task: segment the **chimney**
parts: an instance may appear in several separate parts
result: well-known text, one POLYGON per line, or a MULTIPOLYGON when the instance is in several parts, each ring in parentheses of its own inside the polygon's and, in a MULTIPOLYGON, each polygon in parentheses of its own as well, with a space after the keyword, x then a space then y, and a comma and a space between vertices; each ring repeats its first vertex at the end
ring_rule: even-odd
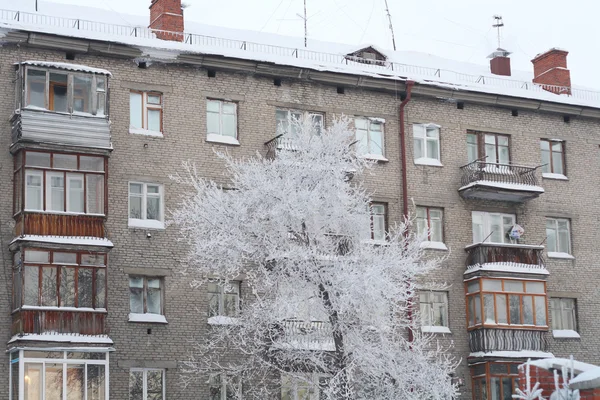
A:
POLYGON ((183 9, 181 0, 152 0, 150 7, 150 23, 149 28, 155 30, 156 37, 163 40, 179 41, 183 41, 184 24, 183 9))
POLYGON ((568 51, 557 48, 553 48, 543 53, 539 54, 532 60, 534 71, 533 83, 537 83, 545 90, 558 94, 571 94, 571 85, 570 72, 567 66, 567 59, 568 51))
POLYGON ((499 48, 488 56, 490 59, 490 65, 491 73, 497 75, 507 76, 511 76, 511 72, 510 59, 508 56, 512 53, 506 50, 499 47, 499 48))

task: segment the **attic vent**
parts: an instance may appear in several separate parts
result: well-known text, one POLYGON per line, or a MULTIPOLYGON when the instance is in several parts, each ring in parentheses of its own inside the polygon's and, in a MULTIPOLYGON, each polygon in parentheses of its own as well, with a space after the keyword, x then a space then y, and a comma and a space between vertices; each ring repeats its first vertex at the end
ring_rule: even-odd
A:
POLYGON ((377 59, 376 54, 371 52, 365 52, 367 51, 363 52, 362 52, 361 56, 366 59, 375 60, 377 59))

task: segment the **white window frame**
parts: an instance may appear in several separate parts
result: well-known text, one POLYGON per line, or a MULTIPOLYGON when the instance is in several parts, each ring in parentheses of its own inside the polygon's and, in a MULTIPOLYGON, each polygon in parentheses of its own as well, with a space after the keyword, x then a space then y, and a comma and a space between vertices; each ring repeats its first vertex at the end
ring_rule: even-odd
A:
POLYGON ((442 327, 449 328, 448 311, 448 307, 449 303, 447 291, 419 291, 419 301, 422 326, 429 329, 424 329, 424 331, 435 331, 430 327, 442 327), (435 315, 435 310, 441 307, 442 316, 445 322, 445 325, 436 325, 434 322, 435 318, 430 318, 435 315), (439 302, 435 301, 435 294, 439 294, 443 295, 443 301, 439 302), (426 296, 425 300, 422 299, 426 296))
POLYGON ((239 380, 235 384, 234 390, 238 393, 242 393, 242 382, 240 378, 225 374, 214 374, 209 376, 209 383, 210 389, 218 386, 212 381, 217 379, 219 380, 220 400, 228 400, 229 398, 227 395, 228 391, 228 387, 233 387, 228 383, 232 380, 235 379, 239 380))
POLYGON ((552 321, 551 326, 552 330, 571 330, 578 333, 577 308, 577 299, 573 298, 559 297, 550 297, 549 302, 550 313, 552 321), (563 317, 565 312, 569 313, 573 327, 574 328, 570 328, 564 323, 566 322, 563 317), (559 313, 560 319, 554 318, 554 314, 555 312, 559 313), (567 301, 572 302, 572 307, 565 304, 567 301), (558 308, 555 307, 558 305, 558 308))
POLYGON ((206 101, 206 113, 207 119, 206 123, 207 141, 224 143, 227 144, 239 144, 238 135, 238 106, 237 102, 230 101, 219 99, 208 98, 206 101), (225 114, 232 115, 223 111, 223 107, 225 104, 234 106, 234 110, 233 114, 234 118, 234 125, 235 129, 234 136, 223 134, 223 120, 222 116, 225 114), (208 124, 208 114, 218 114, 219 124, 219 132, 210 132, 208 124), (209 103, 215 103, 219 105, 219 112, 209 111, 209 103))
POLYGON ((356 143, 357 149, 357 153, 361 156, 371 159, 382 161, 388 161, 385 155, 385 122, 382 118, 362 117, 355 117, 355 130, 357 135, 355 140, 358 140, 358 132, 360 131, 364 132, 367 138, 367 149, 360 148, 360 142, 356 143), (378 125, 382 128, 379 132, 381 133, 381 151, 373 151, 372 141, 371 139, 372 125, 378 125), (367 127, 366 129, 358 128, 356 125, 356 121, 364 121, 367 127))
POLYGON ((82 186, 81 187, 81 192, 83 199, 83 203, 82 203, 84 210, 89 208, 86 203, 87 201, 85 194, 86 183, 83 174, 75 173, 66 173, 65 192, 65 199, 66 211, 70 213, 74 213, 83 214, 83 211, 79 211, 75 212, 70 210, 71 206, 70 201, 71 185, 71 181, 76 180, 80 181, 82 186))
POLYGON ((369 207, 370 213, 370 240, 381 242, 386 241, 387 237, 387 210, 388 206, 387 203, 381 202, 372 202, 369 207), (376 234, 375 228, 376 224, 374 223, 376 218, 382 220, 383 232, 377 232, 376 234), (383 213, 374 213, 374 207, 383 207, 383 213), (376 236, 382 236, 382 239, 377 239, 376 236))
POLYGON ((148 182, 130 181, 128 184, 128 223, 129 227, 136 227, 154 229, 165 229, 164 220, 164 189, 162 184, 148 182), (147 186, 156 186, 160 189, 158 194, 151 193, 149 197, 158 197, 160 200, 160 219, 156 220, 152 219, 147 219, 147 200, 149 196, 147 192, 147 186), (132 218, 129 216, 130 210, 132 193, 130 192, 131 184, 138 184, 142 185, 142 194, 133 193, 133 197, 141 197, 142 200, 141 205, 141 218, 132 218))
MULTIPOLYGON (((292 126, 295 117, 299 121, 303 121, 304 119, 309 118, 314 122, 319 121, 315 124, 320 127, 319 132, 321 132, 324 127, 324 113, 291 109, 278 108, 276 111, 276 130, 278 135, 281 134, 285 135, 291 132, 286 131, 281 128, 282 124, 281 125, 282 120, 278 118, 278 112, 283 112, 287 113, 287 117, 286 122, 288 127, 292 126)), ((293 140, 293 137, 289 138, 293 140)))
POLYGON ((164 131, 163 124, 163 93, 152 91, 145 91, 131 90, 129 102, 130 104, 130 122, 129 133, 138 134, 146 134, 156 136, 162 136, 164 131), (139 94, 141 97, 141 104, 142 118, 141 120, 142 126, 138 128, 131 125, 131 93, 139 94), (160 112, 160 127, 159 131, 154 131, 149 129, 148 120, 148 114, 149 110, 158 111, 160 112), (158 104, 148 102, 148 97, 160 97, 160 103, 158 104))
POLYGON ((439 207, 417 206, 417 232, 420 237, 425 237, 425 242, 436 243, 444 244, 444 210, 439 207), (433 240, 431 222, 433 220, 439 221, 441 229, 441 236, 440 240, 433 240), (419 219, 421 219, 418 215, 418 210, 422 210, 425 212, 425 216, 424 221, 427 232, 420 231, 419 226, 419 219), (431 211, 435 211, 440 213, 440 218, 435 218, 431 217, 431 211))
POLYGON ((506 237, 507 230, 516 224, 516 214, 495 213, 476 211, 472 211, 472 223, 473 243, 480 243, 475 236, 475 225, 474 220, 476 215, 480 215, 482 218, 483 236, 481 240, 485 239, 485 243, 502 243, 506 244, 513 243, 511 240, 506 237), (503 227, 502 236, 503 242, 492 242, 491 227, 491 216, 499 216, 501 221, 502 229, 503 227), (508 217, 512 218, 512 222, 510 226, 504 226, 504 217, 508 217))
MULTIPOLYGON (((571 231, 570 227, 571 223, 569 219, 565 218, 546 217, 546 230, 548 230, 548 222, 553 222, 556 240, 555 246, 557 251, 548 251, 548 256, 555 258, 572 258, 572 249, 571 247, 572 243, 571 231), (567 226, 568 239, 567 246, 567 251, 561 251, 561 245, 558 225, 559 221, 566 222, 567 226)), ((549 250, 549 246, 547 244, 547 249, 549 250)))
POLYGON ((441 161, 441 151, 440 130, 441 126, 431 123, 427 124, 413 124, 413 141, 414 161, 415 164, 439 166, 442 166, 441 161), (437 145, 437 153, 432 157, 427 156, 428 142, 435 142, 437 145), (416 153, 414 143, 417 141, 421 142, 421 148, 423 153, 419 158, 416 153), (435 137, 428 137, 427 132, 431 130, 435 132, 435 137))
MULTIPOLYGON (((148 393, 147 392, 148 387, 147 382, 147 373, 150 371, 162 371, 162 398, 165 399, 166 393, 166 373, 165 369, 159 368, 130 368, 130 372, 143 372, 143 400, 147 400, 148 393)), ((131 394, 128 387, 128 398, 130 398, 131 394)))
POLYGON ((57 212, 65 212, 66 198, 67 194, 66 187, 65 176, 63 172, 57 172, 47 171, 45 175, 46 181, 46 208, 48 212, 56 213, 57 212), (52 177, 57 177, 63 179, 63 197, 64 199, 61 210, 56 210, 52 209, 53 204, 52 203, 52 177))
POLYGON ((43 171, 35 170, 25 168, 25 182, 23 183, 25 187, 25 195, 24 202, 23 206, 25 211, 33 211, 40 212, 44 210, 44 184, 45 184, 43 171), (39 199, 40 203, 40 209, 30 209, 26 208, 28 195, 27 194, 27 180, 28 176, 36 176, 40 178, 41 183, 39 187, 40 191, 39 199))
POLYGON ((230 285, 237 288, 237 293, 234 292, 230 293, 225 293, 225 285, 218 282, 209 282, 212 284, 216 285, 219 291, 216 295, 218 302, 218 310, 216 310, 217 314, 211 316, 210 303, 210 298, 216 294, 208 290, 209 300, 208 298, 209 307, 209 311, 208 313, 209 317, 219 317, 236 318, 239 314, 240 309, 241 287, 241 281, 231 281, 226 283, 226 285, 230 285), (236 315, 226 315, 225 313, 224 298, 225 294, 237 294, 236 303, 236 315))
POLYGON ((282 376, 282 378, 287 377, 288 379, 285 386, 283 380, 281 383, 281 397, 283 400, 283 392, 287 387, 292 395, 292 400, 320 400, 320 379, 325 378, 330 378, 330 376, 326 374, 316 373, 299 373, 294 375, 282 376), (302 399, 298 397, 298 383, 309 389, 309 398, 303 397, 302 399), (305 375, 306 380, 301 379, 298 375, 305 375))

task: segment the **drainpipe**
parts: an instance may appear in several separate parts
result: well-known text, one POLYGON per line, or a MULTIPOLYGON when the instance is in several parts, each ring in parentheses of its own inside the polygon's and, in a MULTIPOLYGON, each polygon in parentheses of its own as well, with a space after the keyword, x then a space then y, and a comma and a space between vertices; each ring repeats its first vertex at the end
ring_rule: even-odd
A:
MULTIPOLYGON (((403 214, 404 220, 408 220, 408 203, 407 180, 406 140, 404 108, 411 99, 411 93, 415 82, 410 80, 406 81, 406 82, 406 97, 401 103, 399 109, 399 117, 400 131, 399 129, 400 142, 399 140, 402 174, 402 190, 403 214)), ((412 307, 412 303, 409 303, 407 313, 408 318, 412 323, 413 316, 412 307)), ((410 343, 414 340, 413 330, 409 328, 408 333, 408 339, 410 343)), ((406 228, 403 233, 405 237, 409 236, 406 228)))

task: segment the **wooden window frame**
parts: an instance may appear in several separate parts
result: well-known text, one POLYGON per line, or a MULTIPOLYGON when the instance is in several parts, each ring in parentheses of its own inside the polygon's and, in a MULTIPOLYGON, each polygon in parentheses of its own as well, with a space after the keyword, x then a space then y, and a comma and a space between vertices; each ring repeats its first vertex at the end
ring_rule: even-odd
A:
POLYGON ((242 391, 242 382, 241 377, 232 375, 224 374, 211 374, 209 377, 209 389, 212 397, 212 390, 218 388, 220 400, 226 400, 230 398, 227 395, 228 389, 231 385, 228 383, 232 380, 238 380, 234 383, 237 387, 237 391, 242 391), (213 381, 218 379, 218 384, 213 381), (225 379, 222 377, 225 376, 225 379))
POLYGON ((218 289, 218 293, 208 291, 209 299, 208 298, 209 308, 208 315, 211 316, 210 303, 210 298, 215 295, 217 295, 218 305, 217 315, 212 315, 212 317, 224 317, 235 318, 239 313, 241 309, 242 299, 242 294, 241 290, 242 288, 241 281, 232 281, 227 284, 237 286, 237 302, 236 307, 237 311, 235 316, 226 315, 224 309, 225 311, 224 302, 224 295, 229 293, 225 293, 225 289, 223 285, 218 282, 209 282, 216 285, 218 289))
POLYGON ((560 251, 560 243, 558 223, 560 221, 566 221, 568 230, 568 237, 569 235, 568 244, 568 251, 565 253, 570 255, 571 255, 573 250, 572 247, 571 219, 566 218, 550 217, 546 217, 546 224, 550 220, 552 220, 554 224, 554 229, 556 233, 556 252, 564 253, 560 251))
MULTIPOLYGON (((515 362, 489 361, 470 366, 470 370, 472 385, 472 400, 486 400, 491 398, 491 378, 500 378, 502 383, 502 379, 510 379, 513 389, 519 386, 515 384, 515 380, 519 380, 519 374, 511 372, 510 365, 519 365, 523 362, 515 362), (480 381, 484 381, 485 382, 487 398, 478 398, 476 388, 480 381), (499 365, 497 364, 504 364, 506 367, 507 373, 503 374, 494 372, 493 374, 491 371, 491 364, 499 365), (482 364, 485 364, 485 374, 481 374, 475 375, 475 367, 482 364)), ((504 387, 501 383, 500 387, 501 391, 499 399, 504 399, 504 387)))
POLYGON ((385 157, 386 152, 385 137, 385 123, 383 122, 375 121, 373 118, 367 117, 358 116, 354 118, 355 127, 355 131, 360 130, 356 126, 356 120, 365 120, 367 128, 365 129, 360 129, 361 131, 365 131, 367 136, 367 153, 359 153, 366 155, 373 155, 378 156, 385 157), (381 155, 377 152, 373 152, 371 146, 371 124, 376 124, 381 126, 381 131, 380 131, 382 139, 381 142, 382 142, 381 155))
MULTIPOLYGON (((62 299, 61 288, 61 272, 63 267, 74 269, 74 306, 65 306, 69 311, 73 311, 72 308, 81 308, 87 311, 88 307, 79 307, 79 269, 92 269, 92 309, 103 312, 107 312, 108 284, 108 256, 106 253, 83 251, 61 250, 57 250, 38 248, 27 248, 22 251, 21 267, 19 271, 14 272, 20 272, 21 298, 21 304, 19 308, 14 310, 30 307, 56 309, 60 311, 62 299), (42 292, 43 272, 43 268, 56 268, 56 298, 57 306, 43 306, 42 292), (38 296, 37 305, 25 304, 25 267, 34 268, 38 267, 38 296), (104 270, 104 305, 96 305, 97 294, 97 270, 104 270), (29 251, 41 251, 49 253, 49 257, 48 262, 32 262, 26 261, 26 253, 29 251), (54 253, 63 253, 76 254, 76 264, 54 262, 54 253), (104 265, 90 265, 82 264, 82 255, 87 255, 102 256, 104 265)), ((13 284, 13 294, 15 289, 13 284)))
POLYGON ((545 150, 541 149, 541 152, 547 151, 549 154, 549 165, 550 171, 545 173, 559 174, 566 176, 566 168, 565 145, 565 141, 561 140, 544 139, 540 139, 540 143, 543 142, 548 143, 549 150, 545 150), (561 164, 562 168, 562 172, 554 172, 554 158, 556 153, 560 154, 561 164), (560 143, 561 147, 560 153, 553 151, 552 146, 553 143, 560 143))
MULTIPOLYGON (((431 217, 430 212, 433 210, 441 212, 440 224, 441 223, 442 230, 441 234, 442 236, 440 241, 432 241, 435 242, 445 243, 444 220, 444 209, 439 207, 417 206, 417 209, 422 208, 420 209, 425 209, 426 214, 427 234, 427 241, 432 243, 431 226, 431 217)), ((418 234, 421 235, 421 233, 418 234)), ((417 226, 418 228, 418 223, 417 226)))
MULTIPOLYGON (((149 371, 161 371, 162 375, 162 399, 166 399, 166 370, 163 368, 130 368, 130 376, 132 372, 143 372, 143 391, 142 396, 143 400, 148 400, 148 388, 147 375, 149 371)), ((131 395, 131 391, 128 387, 128 399, 131 395)))
POLYGON ((512 165, 512 150, 511 152, 512 144, 511 135, 499 133, 479 131, 468 130, 466 135, 470 134, 475 135, 477 139, 477 159, 478 159, 485 163, 498 164, 496 161, 492 162, 492 161, 486 159, 485 150, 485 135, 495 136, 496 160, 499 160, 499 152, 498 137, 504 137, 508 139, 508 152, 509 160, 508 165, 512 165))
POLYGON ((468 330, 484 328, 511 329, 518 329, 537 330, 548 331, 549 313, 547 289, 547 285, 546 281, 542 280, 502 278, 488 277, 478 277, 465 282, 464 288, 466 299, 466 318, 468 330), (493 295, 494 307, 494 320, 498 322, 498 309, 496 303, 496 295, 502 295, 506 296, 506 323, 485 323, 484 294, 493 295), (474 297, 479 296, 481 315, 481 323, 472 325, 470 323, 471 316, 469 312, 469 301, 471 297, 476 298, 474 297), (521 324, 510 324, 510 296, 519 296, 519 315, 521 324), (536 325, 537 319, 535 305, 535 297, 543 297, 545 300, 545 325, 536 325), (533 325, 524 324, 523 297, 532 297, 532 305, 533 325), (483 280, 488 280, 501 281, 501 291, 483 290, 483 280), (512 292, 504 289, 504 281, 521 282, 523 286, 523 292, 512 292), (544 287, 544 294, 540 293, 526 292, 526 284, 530 282, 536 282, 543 283, 544 287), (468 292, 468 284, 476 280, 479 282, 479 289, 475 292, 468 292))
MULTIPOLYGON (((422 325, 425 326, 440 326, 449 328, 449 295, 448 291, 429 290, 418 291, 419 295, 419 309, 421 313, 421 318, 423 314, 421 307, 421 305, 425 304, 429 304, 432 309, 434 304, 440 304, 439 302, 435 302, 434 299, 433 293, 444 293, 444 303, 443 301, 446 325, 422 325), (426 293, 430 296, 429 301, 421 301, 421 294, 423 294, 426 293)), ((422 323, 424 320, 422 317, 422 323)))
MULTIPOLYGON (((127 278, 139 278, 143 280, 143 286, 142 290, 143 296, 143 314, 160 315, 165 316, 164 308, 165 290, 164 277, 160 276, 149 276, 133 274, 129 274, 127 278), (148 293, 148 280, 159 280, 160 300, 160 314, 148 313, 147 301, 148 293)), ((131 297, 131 286, 129 286, 130 292, 131 297)), ((132 313, 131 307, 129 312, 132 313)))
MULTIPOLYGON (((140 129, 151 132, 157 132, 149 130, 148 121, 148 111, 159 111, 160 115, 160 130, 156 133, 164 134, 163 119, 163 94, 159 92, 153 91, 148 91, 130 90, 130 93, 135 93, 141 95, 141 118, 142 128, 133 128, 136 129, 140 129), (159 104, 149 103, 147 98, 151 96, 159 97, 160 101, 159 104)), ((130 99, 130 108, 131 106, 131 97, 130 99)), ((131 114, 131 108, 130 111, 131 114)))
POLYGON ((554 309, 553 305, 553 300, 558 302, 561 305, 560 310, 561 319, 560 320, 560 327, 555 326, 556 319, 552 318, 551 330, 568 330, 564 326, 564 322, 562 318, 562 313, 563 309, 562 304, 564 300, 568 300, 573 302, 572 313, 574 331, 579 332, 578 317, 578 313, 577 300, 576 298, 562 297, 549 297, 548 306, 550 315, 551 313, 550 309, 554 309))
POLYGON ((370 239, 375 241, 374 220, 374 215, 383 215, 384 219, 384 237, 386 241, 388 238, 388 202, 371 202, 369 206, 370 218, 370 239), (384 210, 382 214, 375 214, 373 211, 373 206, 382 206, 384 210))

